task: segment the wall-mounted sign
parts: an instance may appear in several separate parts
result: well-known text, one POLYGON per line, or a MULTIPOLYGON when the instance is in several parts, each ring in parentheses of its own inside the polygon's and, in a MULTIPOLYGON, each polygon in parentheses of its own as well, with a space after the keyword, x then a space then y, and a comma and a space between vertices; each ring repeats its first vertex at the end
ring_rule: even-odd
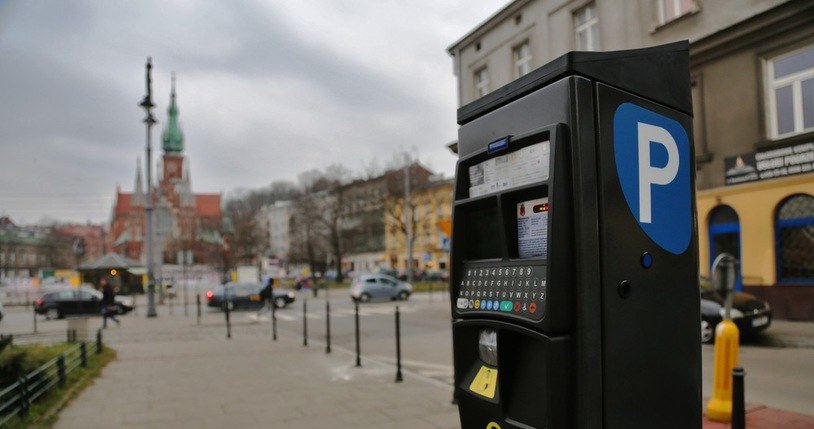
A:
POLYGON ((726 158, 725 163, 725 185, 731 185, 808 173, 814 171, 814 143, 804 143, 783 148, 759 151, 726 158))

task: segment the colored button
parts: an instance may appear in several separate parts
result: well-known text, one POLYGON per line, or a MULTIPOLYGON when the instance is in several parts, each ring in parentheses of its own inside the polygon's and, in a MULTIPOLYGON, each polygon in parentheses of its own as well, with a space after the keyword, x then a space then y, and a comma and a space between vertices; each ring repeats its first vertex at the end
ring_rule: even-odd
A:
POLYGON ((480 300, 475 300, 474 306, 474 310, 475 308, 476 310, 480 308, 480 304, 481 304, 480 300))
POLYGON ((516 313, 520 312, 521 308, 521 302, 518 301, 514 303, 514 312, 516 313))
POLYGON ((465 298, 459 298, 457 301, 457 308, 460 309, 467 309, 469 305, 469 301, 465 298))
POLYGON ((513 303, 510 301, 502 301, 500 304, 500 311, 507 312, 511 312, 513 307, 513 303))
POLYGON ((531 304, 530 302, 528 309, 531 314, 532 314, 536 313, 537 307, 537 306, 536 302, 532 302, 531 304))

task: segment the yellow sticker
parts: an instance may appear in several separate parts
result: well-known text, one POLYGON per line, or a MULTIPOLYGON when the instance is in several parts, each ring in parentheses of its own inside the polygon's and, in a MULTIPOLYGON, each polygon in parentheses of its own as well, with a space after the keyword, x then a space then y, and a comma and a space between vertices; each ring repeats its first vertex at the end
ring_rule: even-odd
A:
POLYGON ((487 424, 486 429, 501 429, 500 425, 498 423, 494 422, 491 422, 487 424))
POLYGON ((497 368, 490 368, 486 366, 482 366, 477 373, 469 387, 471 391, 475 393, 490 399, 494 399, 496 390, 497 378, 497 368))

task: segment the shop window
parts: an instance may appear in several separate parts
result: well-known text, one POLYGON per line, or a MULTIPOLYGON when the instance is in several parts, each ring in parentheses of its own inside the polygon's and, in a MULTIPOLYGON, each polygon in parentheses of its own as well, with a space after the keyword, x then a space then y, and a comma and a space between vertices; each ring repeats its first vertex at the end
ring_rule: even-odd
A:
MULTIPOLYGON (((722 253, 728 253, 740 261, 741 249, 740 227, 738 214, 733 208, 727 205, 721 205, 716 207, 710 212, 709 219, 709 234, 710 256, 709 265, 711 266, 717 256, 722 253)), ((742 277, 739 273, 736 283, 736 290, 742 290, 742 277)))
POLYGON ((800 194, 789 197, 779 204, 775 221, 777 268, 779 282, 800 283, 814 283, 814 196, 800 194))

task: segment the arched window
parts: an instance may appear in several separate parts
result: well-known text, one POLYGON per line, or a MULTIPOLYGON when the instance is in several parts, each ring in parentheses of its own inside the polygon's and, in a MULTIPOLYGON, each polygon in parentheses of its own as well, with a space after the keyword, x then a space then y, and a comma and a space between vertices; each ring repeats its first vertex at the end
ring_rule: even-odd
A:
MULTIPOLYGON (((709 232, 710 258, 709 262, 710 266, 718 255, 725 252, 730 254, 739 260, 741 256, 740 228, 739 219, 736 211, 731 207, 727 205, 719 205, 710 212, 709 219, 709 232)), ((739 273, 735 286, 736 290, 742 290, 742 277, 739 273)))
POLYGON ((797 194, 786 199, 779 204, 776 214, 775 223, 777 270, 779 282, 808 283, 814 283, 814 197, 803 194, 797 194))

